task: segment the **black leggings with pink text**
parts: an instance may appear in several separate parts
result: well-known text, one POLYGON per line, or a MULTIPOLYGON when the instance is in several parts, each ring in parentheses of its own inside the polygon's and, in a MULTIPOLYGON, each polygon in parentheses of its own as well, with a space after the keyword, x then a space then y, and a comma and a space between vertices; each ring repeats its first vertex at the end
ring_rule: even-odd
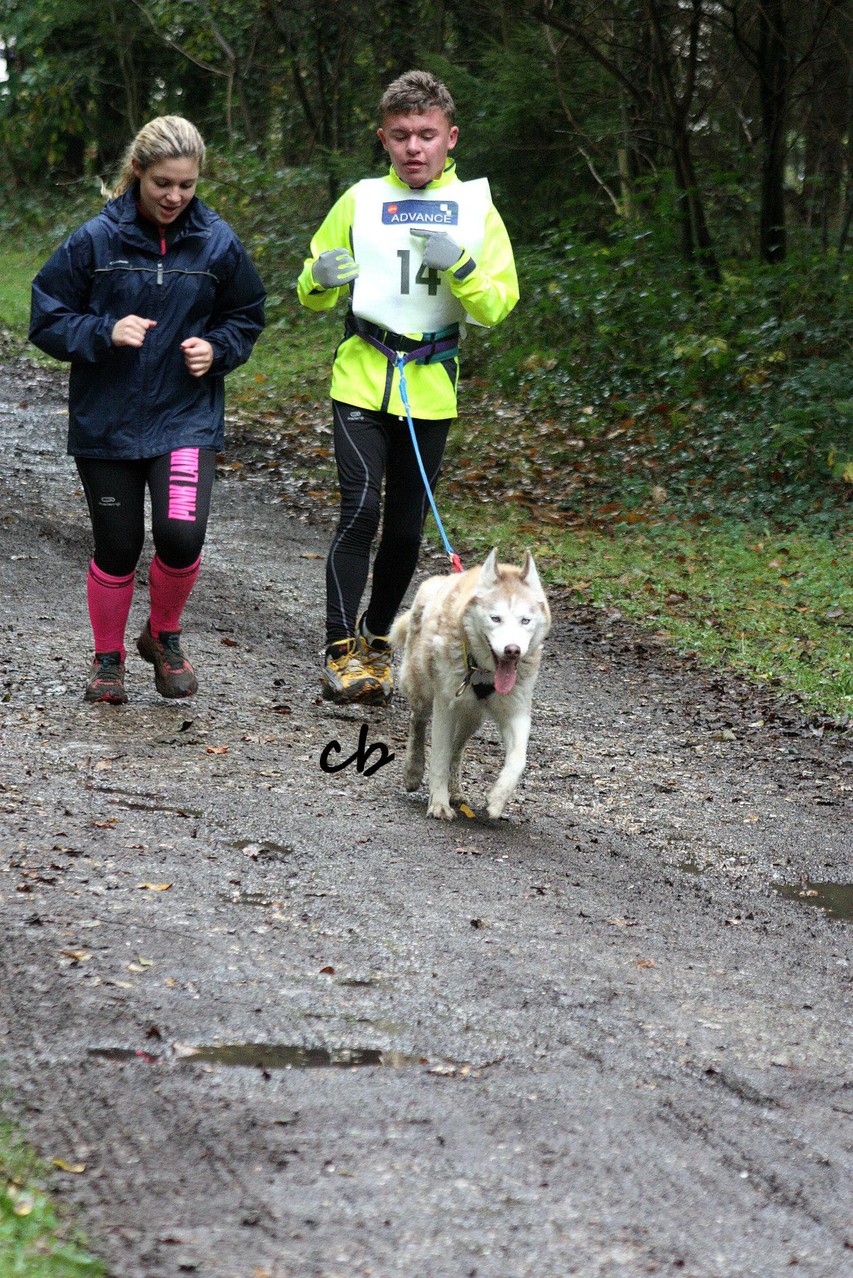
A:
POLYGON ((152 534, 156 553, 165 566, 175 569, 187 568, 199 559, 205 537, 215 471, 215 450, 182 448, 154 458, 136 460, 75 458, 90 512, 95 543, 94 562, 101 571, 115 577, 123 577, 133 573, 143 548, 145 529, 144 509, 146 487, 150 493, 152 534))

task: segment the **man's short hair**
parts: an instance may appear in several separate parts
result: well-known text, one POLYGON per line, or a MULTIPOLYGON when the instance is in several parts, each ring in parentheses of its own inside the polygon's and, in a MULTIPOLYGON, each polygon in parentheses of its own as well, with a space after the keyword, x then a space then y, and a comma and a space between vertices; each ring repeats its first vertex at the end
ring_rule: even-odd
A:
POLYGON ((429 71, 411 70, 400 76, 387 87, 379 103, 378 113, 381 124, 390 115, 424 114, 435 108, 441 110, 451 126, 455 123, 455 103, 445 84, 429 71))

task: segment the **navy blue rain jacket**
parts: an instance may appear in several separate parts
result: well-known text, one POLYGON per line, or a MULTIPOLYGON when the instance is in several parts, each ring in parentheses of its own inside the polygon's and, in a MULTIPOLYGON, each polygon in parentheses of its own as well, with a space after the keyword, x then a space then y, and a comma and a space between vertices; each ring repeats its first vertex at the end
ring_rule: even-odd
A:
POLYGON ((221 450, 224 440, 224 375, 247 360, 264 325, 265 290, 251 260, 230 226, 196 196, 173 228, 168 229, 165 255, 154 224, 145 225, 136 209, 136 188, 131 189, 70 235, 33 281, 30 338, 43 352, 70 363, 68 452, 76 456, 121 459, 147 459, 185 446, 221 450), (132 313, 155 321, 140 349, 112 346, 111 335, 115 322, 132 313), (201 379, 189 375, 180 343, 191 336, 204 337, 215 350, 211 370, 201 379))

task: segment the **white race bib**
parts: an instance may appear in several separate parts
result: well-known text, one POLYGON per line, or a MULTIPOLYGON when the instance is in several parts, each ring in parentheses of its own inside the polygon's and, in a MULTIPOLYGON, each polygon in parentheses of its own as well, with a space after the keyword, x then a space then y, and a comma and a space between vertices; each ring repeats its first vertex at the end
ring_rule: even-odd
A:
POLYGON ((463 305, 452 293, 445 272, 423 268, 425 241, 410 234, 413 228, 444 230, 476 260, 482 250, 487 213, 492 203, 487 178, 466 182, 457 181, 433 190, 404 190, 386 178, 365 179, 357 184, 353 230, 353 255, 361 270, 354 284, 352 300, 353 314, 402 335, 434 332, 467 318, 463 305))

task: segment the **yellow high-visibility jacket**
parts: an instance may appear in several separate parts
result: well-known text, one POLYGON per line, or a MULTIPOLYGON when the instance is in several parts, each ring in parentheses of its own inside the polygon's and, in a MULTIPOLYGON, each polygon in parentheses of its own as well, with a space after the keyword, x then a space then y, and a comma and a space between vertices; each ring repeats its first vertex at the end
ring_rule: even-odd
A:
MULTIPOLYGON (((517 277, 511 244, 504 224, 494 204, 488 204, 482 241, 472 265, 467 250, 444 276, 472 321, 492 327, 508 316, 519 298, 517 277)), ((346 336, 337 349, 332 370, 331 398, 345 403, 402 416, 405 410, 400 394, 398 374, 393 364, 379 351, 358 335, 346 336)), ((349 300, 351 285, 321 291, 316 287, 311 270, 316 259, 327 250, 348 248, 358 263, 358 246, 353 239, 357 185, 348 189, 331 209, 313 239, 297 285, 299 301, 313 311, 331 310, 344 296, 349 300)), ((427 364, 410 361, 405 370, 408 399, 413 417, 436 421, 457 416, 458 357, 427 364)), ((452 159, 440 177, 429 184, 427 190, 446 190, 451 199, 454 185, 461 185, 452 159)), ((402 193, 416 197, 419 192, 411 190, 391 168, 389 180, 402 193)), ((399 263, 389 259, 388 271, 399 272, 399 263)), ((417 340, 424 334, 409 331, 402 336, 417 340)))

